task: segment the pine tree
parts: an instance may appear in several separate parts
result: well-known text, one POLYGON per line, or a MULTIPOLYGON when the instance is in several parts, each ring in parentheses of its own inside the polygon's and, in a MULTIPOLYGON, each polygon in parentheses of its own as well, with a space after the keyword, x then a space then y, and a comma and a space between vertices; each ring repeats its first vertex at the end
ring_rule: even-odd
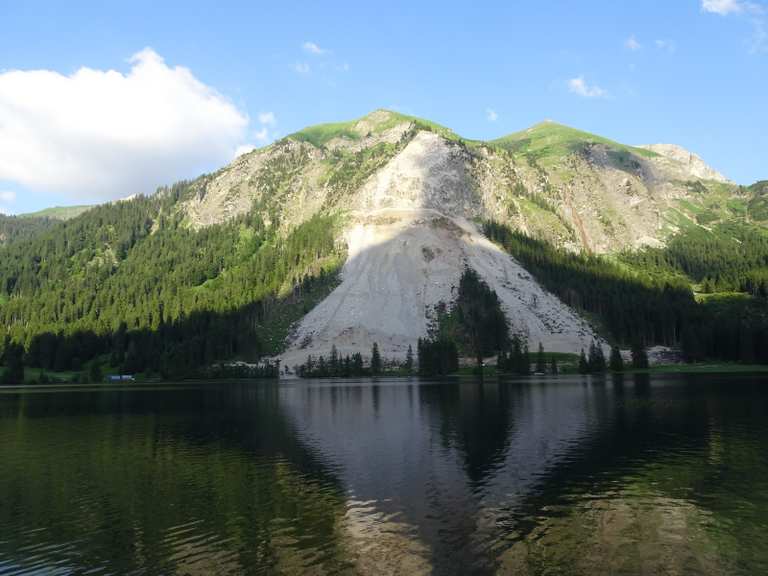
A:
POLYGON ((335 344, 333 344, 331 350, 329 365, 330 374, 333 378, 339 376, 339 356, 337 348, 335 344))
POLYGON ((353 354, 351 360, 351 376, 359 376, 363 375, 364 371, 364 365, 362 356, 359 352, 353 354))
POLYGON ((0 376, 0 383, 9 384, 22 384, 24 381, 24 365, 23 361, 24 353, 24 347, 19 344, 13 343, 8 343, 4 346, 3 355, 3 363, 5 366, 5 370, 0 376))
POLYGON ((624 368, 624 363, 619 348, 616 346, 612 346, 610 356, 610 370, 613 372, 623 372, 624 368))
POLYGON ((377 375, 381 373, 382 369, 382 360, 379 351, 378 345, 375 341, 372 346, 371 359, 370 366, 372 375, 377 375))
POLYGON ((589 355, 588 359, 589 371, 593 373, 601 373, 605 371, 606 367, 606 362, 603 350, 601 346, 597 342, 593 341, 590 347, 589 355))
POLYGON ((507 356, 504 350, 500 350, 497 356, 497 372, 504 372, 507 368, 507 356))
POLYGON ((536 366, 535 371, 541 374, 545 373, 546 369, 545 357, 544 356, 544 351, 542 343, 540 341, 538 348, 536 362, 536 366))
POLYGON ((405 362, 404 365, 405 370, 409 373, 413 372, 414 360, 412 346, 409 344, 405 362))
POLYGON ((102 381, 103 377, 101 366, 97 360, 93 360, 90 365, 88 375, 88 380, 92 383, 97 383, 102 381))
POLYGON ((524 344, 522 353, 520 359, 520 369, 519 373, 522 375, 530 375, 531 371, 531 358, 529 348, 526 341, 524 344))
POLYGON ((580 374, 588 374, 590 371, 590 366, 587 360, 584 350, 582 349, 580 354, 578 366, 578 370, 580 374))
POLYGON ((558 374, 558 367, 557 362, 555 357, 553 355, 550 360, 550 372, 553 376, 558 374))
POLYGON ((632 365, 633 369, 647 369, 649 365, 648 358, 646 350, 641 343, 637 342, 633 344, 631 352, 632 354, 632 365))

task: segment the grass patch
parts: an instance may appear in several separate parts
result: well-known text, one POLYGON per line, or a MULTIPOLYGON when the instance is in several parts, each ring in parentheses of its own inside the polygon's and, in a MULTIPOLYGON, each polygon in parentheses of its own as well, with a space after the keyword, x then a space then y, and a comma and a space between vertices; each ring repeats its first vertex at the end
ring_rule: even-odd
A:
POLYGON ((619 156, 611 159, 627 165, 637 161, 632 159, 632 155, 650 158, 658 156, 655 152, 641 148, 627 146, 603 137, 566 126, 552 122, 542 122, 526 130, 514 133, 492 141, 491 144, 499 146, 516 154, 531 155, 537 160, 548 160, 559 159, 563 157, 583 150, 585 146, 599 144, 606 146, 613 154, 619 156))
POLYGON ((82 205, 80 206, 56 207, 47 208, 36 212, 19 215, 22 218, 49 218, 55 220, 60 220, 65 221, 76 217, 93 207, 82 205))
POLYGON ((353 121, 321 124, 306 128, 298 132, 292 134, 288 137, 296 140, 308 142, 318 148, 322 147, 334 138, 346 138, 352 140, 358 140, 362 136, 353 128, 358 121, 353 121))
POLYGON ((625 370, 625 374, 647 373, 652 374, 656 374, 671 373, 675 374, 682 373, 701 374, 730 373, 764 373, 768 372, 768 365, 754 364, 724 363, 706 363, 682 364, 663 364, 655 365, 643 370, 625 370))

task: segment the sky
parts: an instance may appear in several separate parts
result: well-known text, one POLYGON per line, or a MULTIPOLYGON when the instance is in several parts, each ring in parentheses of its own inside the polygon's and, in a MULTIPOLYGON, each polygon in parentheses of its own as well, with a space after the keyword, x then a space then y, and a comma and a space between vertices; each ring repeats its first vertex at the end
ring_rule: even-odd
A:
POLYGON ((0 213, 24 213, 50 206, 101 202, 153 191, 159 186, 215 170, 242 153, 313 124, 352 119, 382 107, 437 121, 467 138, 492 139, 549 119, 630 144, 673 142, 693 151, 734 181, 745 185, 768 177, 768 0, 642 0, 630 1, 380 2, 203 2, 187 1, 77 2, 0 0, 0 213))

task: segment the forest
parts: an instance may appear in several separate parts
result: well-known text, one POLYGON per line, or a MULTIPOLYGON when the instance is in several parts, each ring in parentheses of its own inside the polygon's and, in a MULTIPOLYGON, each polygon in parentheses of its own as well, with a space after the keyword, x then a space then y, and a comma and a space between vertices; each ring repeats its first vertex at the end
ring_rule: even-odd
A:
POLYGON ((763 235, 740 230, 748 248, 735 257, 726 238, 713 239, 707 236, 707 243, 700 243, 688 235, 674 237, 667 247, 626 254, 618 261, 601 256, 568 252, 494 222, 487 222, 484 227, 485 233, 519 261, 550 291, 574 308, 594 318, 609 339, 622 346, 649 346, 657 344, 680 347, 687 361, 710 360, 768 363, 768 303, 765 298, 747 293, 694 294, 691 284, 711 273, 722 279, 734 279, 729 288, 762 274, 768 246, 763 235))
MULTIPOLYGON (((249 213, 204 229, 190 226, 181 204, 199 191, 199 183, 179 182, 150 196, 98 206, 68 221, 3 218, 0 225, 4 240, 0 249, 0 360, 8 373, 25 366, 42 370, 97 374, 103 369, 173 378, 195 375, 225 361, 263 357, 278 353, 292 323, 299 319, 334 288, 347 250, 336 241, 340 217, 329 213, 317 215, 287 233, 276 233, 279 215, 256 203, 249 213)), ((592 319, 614 345, 639 348, 659 344, 680 347, 689 362, 708 359, 768 363, 767 235, 745 224, 721 224, 710 230, 694 229, 673 237, 665 248, 651 248, 611 258, 568 252, 494 222, 485 222, 484 233, 521 262, 548 290, 592 319)), ((471 269, 462 276, 456 301, 435 310, 434 326, 412 354, 424 373, 447 373, 457 369, 459 355, 476 358, 514 350, 514 327, 507 327, 496 297, 471 269)), ((306 374, 369 371, 360 358, 337 358, 338 365, 312 366, 306 374)))
POLYGON ((94 361, 129 374, 141 372, 180 378, 216 362, 244 357, 251 358, 276 352, 290 324, 305 313, 335 286, 337 271, 345 256, 343 247, 336 245, 336 218, 331 215, 315 216, 283 237, 263 223, 258 205, 248 214, 219 225, 198 229, 188 226, 178 204, 189 192, 190 183, 182 182, 151 196, 99 206, 72 220, 48 228, 24 242, 12 242, 0 248, 0 323, 7 332, 0 337, 0 358, 11 343, 24 347, 24 365, 52 370, 78 371, 94 361))

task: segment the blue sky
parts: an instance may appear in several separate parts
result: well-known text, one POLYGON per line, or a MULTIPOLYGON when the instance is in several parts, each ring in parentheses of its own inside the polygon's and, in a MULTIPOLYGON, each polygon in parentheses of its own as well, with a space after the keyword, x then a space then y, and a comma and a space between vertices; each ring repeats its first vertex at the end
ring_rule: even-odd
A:
POLYGON ((627 143, 674 142, 694 151, 733 180, 746 184, 768 176, 768 1, 695 0, 616 2, 270 2, 51 2, 0 0, 0 210, 17 214, 50 205, 100 201, 153 190, 157 185, 215 169, 249 146, 259 146, 310 124, 355 118, 383 106, 437 121, 470 138, 491 139, 548 118, 627 143))

